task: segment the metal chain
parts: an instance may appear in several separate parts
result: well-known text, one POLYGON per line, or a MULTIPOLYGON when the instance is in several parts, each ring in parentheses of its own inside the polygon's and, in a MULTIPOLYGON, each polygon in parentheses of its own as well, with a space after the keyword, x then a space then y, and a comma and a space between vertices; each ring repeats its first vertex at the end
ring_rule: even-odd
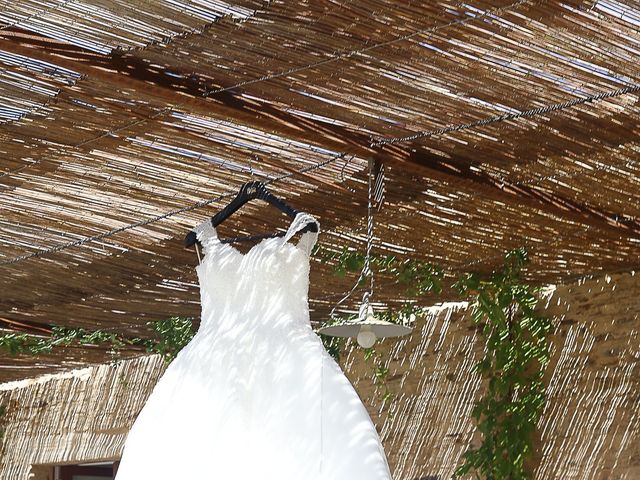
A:
POLYGON ((369 276, 370 282, 369 291, 363 295, 363 303, 361 315, 365 317, 370 303, 370 298, 373 294, 374 288, 374 276, 371 267, 371 257, 373 242, 373 231, 374 227, 372 199, 373 192, 374 160, 371 156, 368 161, 368 187, 367 210, 367 240, 365 257, 363 269, 365 277, 369 276))

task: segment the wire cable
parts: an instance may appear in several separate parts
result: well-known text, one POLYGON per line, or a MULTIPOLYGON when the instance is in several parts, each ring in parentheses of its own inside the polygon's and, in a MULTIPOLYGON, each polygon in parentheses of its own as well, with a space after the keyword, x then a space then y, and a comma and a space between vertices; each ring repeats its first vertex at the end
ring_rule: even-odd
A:
MULTIPOLYGON (((477 20, 514 9, 526 3, 537 3, 533 0, 519 0, 508 5, 488 10, 480 14, 453 21, 445 24, 427 28, 384 42, 377 43, 364 48, 345 52, 334 52, 330 58, 270 75, 265 75, 257 79, 241 82, 231 86, 204 92, 203 97, 235 89, 245 85, 257 83, 285 76, 345 58, 349 58, 358 54, 413 38, 415 36, 431 33, 453 26, 462 25, 477 20)), ((149 116, 128 123, 123 126, 112 129, 73 146, 80 147, 109 136, 133 126, 138 125, 157 118, 172 110, 171 108, 167 107, 149 116)), ((0 175, 0 177, 13 175, 40 163, 41 159, 0 175)), ((67 0, 63 3, 49 10, 58 9, 76 0, 67 0)), ((48 9, 34 14, 33 19, 48 12, 48 9)), ((182 108, 184 104, 177 104, 173 108, 182 108)), ((11 24, 0 28, 0 31, 11 26, 11 24)), ((20 21, 28 21, 31 17, 20 21)))
POLYGON ((583 104, 602 100, 640 91, 640 84, 632 84, 626 87, 568 101, 549 105, 516 113, 510 113, 492 117, 468 123, 452 125, 434 130, 419 132, 408 136, 391 138, 382 138, 372 142, 370 147, 377 147, 407 142, 438 135, 480 127, 491 124, 500 122, 522 118, 529 118, 569 108, 583 104))
MULTIPOLYGON (((0 261, 0 266, 13 264, 33 258, 40 257, 74 247, 81 246, 87 243, 94 242, 114 235, 118 233, 157 222, 175 215, 194 210, 218 201, 235 196, 238 192, 234 191, 219 195, 213 198, 201 201, 188 206, 172 210, 163 214, 155 216, 99 234, 81 239, 12 258, 7 260, 0 261)), ((298 170, 284 174, 263 182, 267 185, 285 180, 293 176, 315 170, 325 166, 344 157, 346 153, 341 153, 316 164, 308 166, 298 170)))
POLYGON ((297 67, 295 67, 276 73, 262 76, 256 79, 243 81, 234 85, 204 92, 205 97, 253 84, 288 76, 292 74, 345 59, 368 52, 372 50, 391 45, 408 40, 414 37, 437 31, 448 27, 461 25, 485 18, 519 6, 532 0, 519 0, 503 7, 499 7, 489 10, 477 15, 467 17, 440 25, 419 30, 387 41, 381 42, 359 49, 342 52, 334 52, 328 58, 297 67))
POLYGON ((363 295, 363 315, 366 315, 370 300, 373 293, 374 285, 374 281, 373 272, 370 265, 371 261, 371 254, 373 242, 373 216, 372 201, 373 179, 374 159, 370 157, 368 160, 368 179, 367 202, 367 227, 366 250, 363 267, 357 280, 350 290, 334 305, 329 314, 329 318, 334 318, 336 309, 351 296, 360 284, 361 281, 368 276, 370 280, 370 286, 368 291, 363 295))
MULTIPOLYGON (((598 101, 640 91, 640 85, 634 84, 623 88, 569 101, 528 110, 517 113, 506 114, 464 124, 453 125, 430 131, 420 132, 409 136, 384 139, 372 142, 372 147, 401 143, 455 131, 465 130, 499 122, 521 118, 529 118, 590 102, 598 101)), ((233 193, 229 193, 185 207, 178 209, 106 232, 28 254, 1 261, 0 265, 6 265, 56 252, 102 239, 130 229, 150 224, 180 213, 196 209, 229 197, 233 193)), ((475 17, 455 21, 448 24, 419 31, 385 42, 378 43, 365 48, 338 55, 332 59, 325 59, 320 63, 326 63, 351 56, 408 39, 420 34, 450 25, 459 24, 523 4, 530 0, 520 0, 510 5, 489 11, 475 17)), ((101 134, 77 145, 78 147, 113 134, 115 132, 160 116, 171 110, 167 107, 144 119, 138 119, 116 129, 101 134)), ((276 178, 265 183, 269 183, 282 180, 296 174, 313 170, 345 156, 345 151, 323 162, 276 178)), ((262 77, 250 83, 286 75, 282 73, 262 77)), ((319 61, 306 67, 317 66, 319 61)), ((299 71, 305 67, 299 67, 296 71, 299 71)), ((241 84, 227 88, 234 88, 241 84)), ((216 93, 223 90, 211 92, 216 93)))
MULTIPOLYGON (((404 142, 450 132, 469 129, 493 123, 520 118, 529 118, 587 103, 598 101, 640 91, 640 84, 635 84, 627 87, 561 103, 546 106, 524 111, 516 114, 507 114, 469 123, 455 125, 427 132, 421 132, 410 136, 386 139, 370 143, 373 147, 404 142)), ((120 232, 159 221, 174 215, 199 208, 221 200, 233 194, 229 193, 218 197, 200 202, 190 206, 178 209, 106 232, 65 244, 24 255, 0 262, 0 266, 16 263, 23 260, 44 255, 105 238, 120 232)), ((294 175, 317 169, 327 164, 344 157, 347 152, 343 152, 324 161, 297 171, 289 173, 264 182, 268 184, 288 178, 294 175)), ((154 114, 159 116, 165 110, 154 114)))

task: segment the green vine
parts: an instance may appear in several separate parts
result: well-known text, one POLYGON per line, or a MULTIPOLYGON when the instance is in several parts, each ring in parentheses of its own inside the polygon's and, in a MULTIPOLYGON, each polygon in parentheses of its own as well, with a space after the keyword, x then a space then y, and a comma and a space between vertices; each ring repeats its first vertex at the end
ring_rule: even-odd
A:
MULTIPOLYGON (((521 281, 521 270, 528 261, 527 250, 519 249, 507 253, 504 267, 488 279, 481 279, 478 274, 466 274, 453 285, 463 298, 471 301, 473 322, 481 329, 487 346, 484 356, 475 367, 486 381, 487 391, 477 403, 472 413, 482 437, 482 444, 465 452, 463 464, 455 471, 458 478, 473 471, 477 479, 498 480, 527 480, 526 460, 532 455, 532 438, 545 401, 543 374, 550 357, 547 336, 553 329, 549 319, 534 313, 540 290, 521 281)), ((394 256, 374 256, 371 261, 373 271, 394 275, 399 283, 407 285, 406 296, 417 298, 428 292, 440 293, 442 289, 443 273, 441 269, 429 263, 411 259, 401 260, 394 256)), ((339 252, 318 251, 323 261, 332 265, 337 276, 344 276, 348 272, 358 272, 363 268, 364 254, 344 248, 339 252)), ((416 302, 405 302, 401 308, 377 313, 385 320, 393 322, 406 322, 408 318, 421 313, 422 309, 416 302)), ((388 372, 373 349, 365 352, 365 360, 376 357, 374 382, 385 383, 388 372)), ((334 351, 340 351, 343 341, 330 338, 326 340, 334 351)))
POLYGON ((473 471, 477 479, 504 480, 522 480, 530 478, 524 461, 532 454, 532 438, 545 401, 545 390, 543 382, 544 370, 550 358, 547 336, 552 330, 552 322, 547 318, 537 315, 534 311, 539 295, 539 289, 523 283, 520 278, 521 270, 528 260, 526 249, 520 249, 508 252, 503 270, 493 274, 488 280, 483 280, 476 274, 467 274, 454 285, 462 296, 472 300, 472 318, 486 340, 486 348, 483 358, 477 363, 476 368, 486 382, 487 389, 482 398, 478 400, 472 413, 482 437, 482 443, 479 447, 470 449, 463 455, 464 463, 454 472, 458 478, 473 471))
POLYGON ((156 335, 156 339, 147 340, 145 344, 147 352, 161 354, 167 362, 172 361, 180 350, 186 346, 196 333, 192 318, 176 317, 170 317, 170 318, 158 321, 148 323, 156 335))
POLYGON ((160 354, 168 363, 189 342, 195 333, 192 318, 172 317, 167 319, 146 323, 154 331, 155 337, 150 339, 134 338, 125 337, 116 333, 103 330, 89 331, 85 329, 59 326, 53 326, 50 336, 44 336, 21 333, 6 333, 0 335, 0 351, 4 351, 12 355, 21 354, 39 355, 52 352, 54 348, 69 346, 73 344, 86 346, 95 345, 110 345, 109 353, 116 358, 123 348, 130 346, 144 348, 147 352, 160 354))
POLYGON ((373 365, 373 384, 383 387, 382 395, 379 399, 382 404, 380 408, 382 410, 387 406, 391 404, 395 397, 394 393, 390 389, 387 381, 389 373, 389 369, 386 365, 384 355, 380 353, 373 348, 365 349, 364 357, 365 361, 372 361, 373 365))
MULTIPOLYGON (((325 349, 334 359, 338 364, 340 361, 342 352, 346 344, 346 338, 329 336, 327 335, 319 334, 325 349)), ((337 317, 325 321, 322 326, 328 326, 344 322, 350 319, 355 319, 355 316, 351 316, 347 318, 337 317)))
MULTIPOLYGON (((393 276, 400 283, 406 286, 406 295, 412 297, 417 297, 428 292, 441 293, 443 273, 440 268, 428 262, 412 259, 401 259, 394 255, 374 255, 371 256, 371 269, 377 274, 387 274, 393 276)), ((364 265, 365 255, 361 252, 344 247, 338 251, 332 251, 318 247, 316 253, 323 263, 331 264, 336 275, 345 276, 347 272, 360 272, 364 265)))

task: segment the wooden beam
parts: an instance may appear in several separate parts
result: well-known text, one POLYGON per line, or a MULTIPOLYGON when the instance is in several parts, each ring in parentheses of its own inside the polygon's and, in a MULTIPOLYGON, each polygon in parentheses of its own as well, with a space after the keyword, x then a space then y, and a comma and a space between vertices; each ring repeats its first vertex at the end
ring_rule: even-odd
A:
POLYGON ((367 156, 373 152, 368 136, 357 133, 346 128, 315 121, 284 112, 266 101, 257 101, 229 92, 204 98, 201 94, 211 87, 188 75, 182 78, 166 75, 167 70, 151 65, 132 55, 112 54, 108 56, 100 55, 77 48, 69 49, 66 45, 29 33, 8 30, 0 32, 0 49, 12 53, 63 67, 113 86, 114 90, 123 89, 135 90, 138 98, 198 114, 214 117, 334 151, 367 156))

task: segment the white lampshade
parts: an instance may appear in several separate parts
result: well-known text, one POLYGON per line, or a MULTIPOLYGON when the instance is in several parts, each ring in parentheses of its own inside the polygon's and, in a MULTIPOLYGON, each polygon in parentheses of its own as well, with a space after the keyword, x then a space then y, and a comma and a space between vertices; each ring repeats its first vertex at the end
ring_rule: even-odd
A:
POLYGON ((382 338, 403 336, 411 333, 412 329, 406 326, 393 323, 378 319, 374 315, 373 309, 370 304, 367 309, 367 314, 365 318, 320 328, 318 333, 330 336, 352 338, 357 338, 360 345, 364 348, 370 348, 377 339, 382 338))

